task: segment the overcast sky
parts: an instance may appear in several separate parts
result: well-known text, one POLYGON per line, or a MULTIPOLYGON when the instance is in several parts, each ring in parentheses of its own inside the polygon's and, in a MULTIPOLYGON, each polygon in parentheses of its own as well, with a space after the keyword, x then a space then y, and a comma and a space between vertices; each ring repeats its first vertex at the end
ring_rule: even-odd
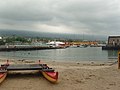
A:
POLYGON ((4 29, 23 30, 27 30, 45 32, 64 33, 82 34, 99 35, 120 35, 120 0, 0 0, 0 29, 4 29))

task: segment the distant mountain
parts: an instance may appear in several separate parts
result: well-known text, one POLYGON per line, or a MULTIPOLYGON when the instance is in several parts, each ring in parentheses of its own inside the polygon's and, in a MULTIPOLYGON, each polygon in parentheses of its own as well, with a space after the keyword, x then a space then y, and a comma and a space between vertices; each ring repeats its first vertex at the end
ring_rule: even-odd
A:
POLYGON ((54 33, 50 33, 38 32, 30 31, 24 30, 26 31, 22 30, 0 30, 0 36, 12 36, 13 35, 27 37, 40 37, 55 38, 69 39, 73 39, 86 40, 107 40, 107 37, 105 36, 98 35, 100 36, 96 35, 84 35, 84 36, 81 34, 64 34, 54 33))

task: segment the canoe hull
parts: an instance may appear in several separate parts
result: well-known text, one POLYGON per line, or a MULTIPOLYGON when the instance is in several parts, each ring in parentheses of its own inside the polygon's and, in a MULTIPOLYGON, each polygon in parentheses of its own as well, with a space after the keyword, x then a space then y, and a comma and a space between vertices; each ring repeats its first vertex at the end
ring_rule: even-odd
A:
POLYGON ((7 73, 0 73, 0 84, 3 82, 7 75, 7 73))
POLYGON ((57 83, 58 81, 58 72, 46 72, 42 71, 43 76, 49 81, 53 83, 57 83))

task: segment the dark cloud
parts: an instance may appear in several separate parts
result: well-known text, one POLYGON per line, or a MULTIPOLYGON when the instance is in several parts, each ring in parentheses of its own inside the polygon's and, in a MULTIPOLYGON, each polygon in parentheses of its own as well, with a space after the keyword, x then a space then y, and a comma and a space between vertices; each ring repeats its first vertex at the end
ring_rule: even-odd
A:
POLYGON ((103 35, 118 35, 120 34, 119 30, 120 26, 120 1, 118 0, 0 0, 0 28, 3 29, 22 29, 39 31, 43 32, 68 33, 86 34, 103 35))

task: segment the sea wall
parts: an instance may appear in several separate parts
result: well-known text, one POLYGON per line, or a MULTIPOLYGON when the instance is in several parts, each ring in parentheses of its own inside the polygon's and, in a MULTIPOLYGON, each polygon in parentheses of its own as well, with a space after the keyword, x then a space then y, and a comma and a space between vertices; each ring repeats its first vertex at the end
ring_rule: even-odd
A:
POLYGON ((22 51, 31 50, 39 50, 52 49, 63 49, 65 47, 47 47, 43 46, 45 47, 41 46, 25 46, 23 47, 0 47, 0 51, 19 51, 24 50, 22 51))

